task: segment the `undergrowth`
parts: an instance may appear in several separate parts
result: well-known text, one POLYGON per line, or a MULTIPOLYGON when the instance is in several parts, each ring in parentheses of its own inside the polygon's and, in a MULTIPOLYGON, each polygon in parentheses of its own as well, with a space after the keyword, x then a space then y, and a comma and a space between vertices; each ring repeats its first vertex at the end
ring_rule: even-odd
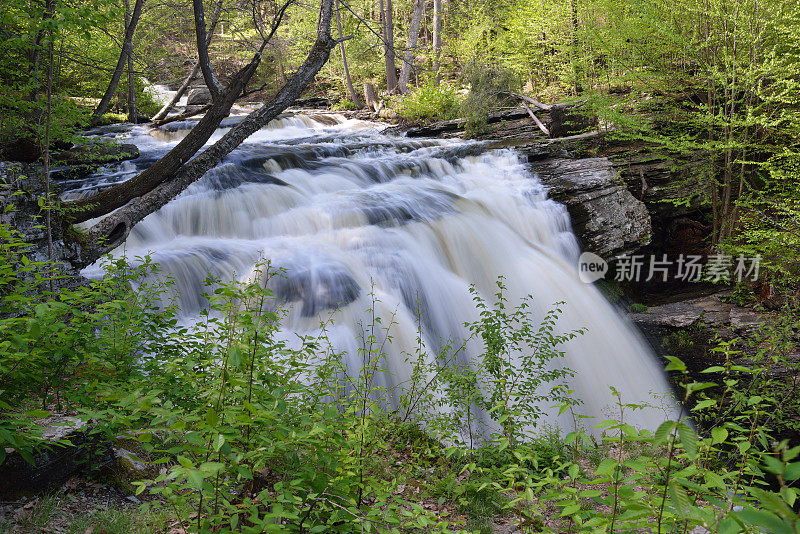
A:
MULTIPOLYGON (((496 521, 517 524, 526 532, 626 531, 689 532, 699 526, 713 532, 797 532, 796 506, 800 448, 772 432, 779 421, 782 431, 796 427, 792 389, 769 372, 785 355, 766 349, 743 366, 733 342, 722 343, 715 349, 720 364, 704 371, 710 381, 689 380, 685 364, 672 357, 667 370, 684 376, 681 416, 662 423, 653 433, 630 426, 625 417, 642 406, 618 402, 616 418, 601 423, 580 417, 580 403, 568 388, 572 372, 559 364, 562 344, 584 333, 559 331, 560 303, 538 321, 531 318, 529 301, 508 303, 502 278, 490 301, 472 290, 479 319, 468 327, 473 340, 484 347, 481 357, 466 366, 460 358, 467 340, 454 341, 431 353, 419 325, 416 348, 406 355, 411 379, 397 388, 383 387, 394 321, 369 310, 370 322, 361 326, 356 367, 327 340, 332 321, 323 320, 316 335, 287 340, 279 328, 285 310, 265 286, 270 277, 281 276, 264 263, 254 282, 223 283, 209 278, 208 306, 196 327, 179 324, 175 307, 154 304, 163 286, 142 281, 157 267, 143 258, 135 269, 122 261, 109 263, 107 277, 84 286, 48 293, 49 266, 27 260, 20 237, 5 228, 0 279, 3 317, 0 321, 0 452, 8 446, 32 461, 41 427, 40 418, 50 412, 71 412, 93 421, 95 432, 140 442, 140 459, 154 467, 155 477, 133 482, 137 493, 149 493, 186 532, 491 532, 496 521), (553 405, 573 418, 573 428, 545 427, 543 413, 553 405)), ((97 522, 127 521, 109 512, 97 522)), ((47 522, 45 510, 29 521, 47 522)))

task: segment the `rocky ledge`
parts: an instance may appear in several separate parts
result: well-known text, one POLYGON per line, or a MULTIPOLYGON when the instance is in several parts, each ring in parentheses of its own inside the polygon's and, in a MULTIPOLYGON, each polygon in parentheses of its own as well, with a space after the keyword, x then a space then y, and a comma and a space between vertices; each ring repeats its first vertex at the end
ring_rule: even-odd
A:
POLYGON ((626 187, 611 161, 605 158, 568 159, 563 158, 552 158, 530 163, 529 167, 549 189, 551 197, 565 204, 570 214, 574 231, 581 241, 583 250, 592 252, 606 259, 633 252, 650 241, 652 230, 650 216, 645 204, 635 198, 626 187))

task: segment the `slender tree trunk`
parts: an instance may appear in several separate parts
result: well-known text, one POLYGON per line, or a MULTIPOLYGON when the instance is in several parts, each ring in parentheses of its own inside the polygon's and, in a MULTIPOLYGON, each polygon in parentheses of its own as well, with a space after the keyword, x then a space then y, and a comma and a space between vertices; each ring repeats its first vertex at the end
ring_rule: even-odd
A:
MULTIPOLYGON (((128 91, 128 117, 130 123, 137 123, 137 114, 135 94, 135 76, 133 62, 133 44, 132 42, 127 57, 128 91)), ((129 0, 124 0, 125 12, 125 27, 129 26, 131 17, 129 0)))
POLYGON ((169 102, 166 103, 151 119, 152 122, 157 122, 163 119, 178 102, 182 96, 186 93, 192 82, 197 76, 200 71, 200 62, 195 62, 192 70, 188 76, 184 80, 182 84, 178 89, 169 102))
POLYGON ((405 93, 413 68, 414 58, 417 47, 420 26, 425 4, 425 0, 416 0, 409 29, 407 47, 404 56, 404 60, 401 69, 398 85, 398 89, 400 93, 405 93))
POLYGON ((208 52, 208 41, 206 37, 205 16, 203 4, 203 0, 193 0, 193 7, 196 35, 196 43, 198 51, 198 59, 204 80, 212 96, 212 100, 216 98, 219 93, 223 91, 223 88, 217 79, 212 69, 208 52))
MULTIPOLYGON (((198 60, 194 65, 192 70, 186 78, 168 103, 163 106, 151 119, 154 122, 162 120, 177 103, 190 87, 192 82, 197 76, 200 71, 200 64, 198 60)), ((207 34, 206 42, 206 46, 209 47, 213 38, 216 26, 220 17, 222 5, 222 0, 218 0, 214 10, 207 34)))
POLYGON ((435 81, 438 86, 440 79, 440 65, 441 45, 442 9, 441 0, 434 0, 433 27, 433 36, 434 58, 433 69, 435 73, 435 81))
MULTIPOLYGON (((151 213, 159 209, 216 165, 247 138, 281 113, 298 97, 328 60, 331 52, 337 43, 330 34, 334 0, 322 0, 316 40, 303 64, 269 103, 250 114, 213 145, 187 163, 191 155, 183 147, 179 150, 183 141, 162 159, 179 162, 177 170, 163 167, 158 174, 152 174, 147 181, 138 179, 147 172, 90 198, 85 204, 91 204, 91 200, 101 195, 112 198, 106 204, 105 214, 110 206, 123 206, 91 228, 85 240, 94 246, 84 248, 82 260, 85 265, 91 263, 123 242, 135 224, 151 213), (136 182, 135 191, 121 189, 127 182, 136 182), (128 200, 116 198, 121 190, 128 200)), ((228 89, 223 92, 206 115, 190 133, 201 128, 206 139, 213 133, 255 71, 261 59, 260 51, 247 66, 234 76, 228 89)))
POLYGON ((386 70, 387 90, 391 92, 395 90, 397 86, 397 77, 395 67, 395 56, 393 40, 392 5, 392 0, 386 0, 386 2, 379 0, 379 6, 382 24, 382 37, 386 70))
POLYGON ((128 55, 131 53, 132 39, 142 11, 144 0, 136 0, 130 22, 127 26, 124 37, 122 50, 115 68, 110 82, 100 102, 94 112, 91 118, 91 124, 96 125, 99 121, 100 117, 106 112, 116 90, 124 69, 128 55))
POLYGON ((572 43, 572 45, 574 84, 574 90, 576 95, 582 93, 581 76, 581 70, 579 64, 579 52, 578 33, 579 29, 578 22, 578 0, 571 0, 570 4, 571 8, 572 43))
POLYGON ((363 103, 354 89, 350 73, 345 50, 340 11, 341 1, 338 1, 336 9, 336 16, 341 54, 347 88, 351 99, 354 105, 359 109, 363 108, 363 103))
MULTIPOLYGON (((54 33, 52 27, 48 32, 48 44, 47 48, 48 58, 48 71, 46 87, 47 96, 46 113, 45 138, 43 150, 43 169, 45 184, 45 221, 47 245, 48 262, 52 265, 47 266, 52 269, 53 253, 52 226, 51 208, 52 206, 51 198, 50 177, 50 150, 52 115, 52 97, 54 62, 53 54, 54 40, 54 33)), ((53 18, 55 11, 55 0, 47 0, 46 5, 47 18, 53 18)), ((48 275, 50 292, 54 291, 54 283, 53 274, 48 275)))

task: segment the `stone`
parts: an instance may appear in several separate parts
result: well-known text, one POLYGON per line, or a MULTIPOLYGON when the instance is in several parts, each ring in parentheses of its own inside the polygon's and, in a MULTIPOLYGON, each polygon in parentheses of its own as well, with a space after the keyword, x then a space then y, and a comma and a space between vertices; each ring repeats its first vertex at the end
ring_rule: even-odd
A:
MULTIPOLYGON (((41 165, 17 163, 0 162, 0 223, 14 229, 20 233, 23 241, 31 245, 24 253, 31 262, 44 262, 48 260, 46 230, 42 227, 44 215, 39 205, 39 199, 43 198, 45 187, 41 165)), ((55 288, 76 286, 84 281, 79 272, 81 268, 81 250, 77 243, 65 239, 64 226, 60 220, 58 212, 54 210, 51 225, 52 231, 53 253, 52 257, 65 277, 55 280, 55 288)), ((52 183, 56 197, 58 192, 52 183)))
POLYGON ((648 308, 647 312, 629 314, 629 316, 634 323, 641 327, 647 328, 652 327, 685 328, 695 325, 703 316, 703 309, 697 306, 684 302, 677 302, 648 308))
POLYGON ((187 95, 187 105, 204 105, 210 103, 212 99, 211 91, 205 86, 199 86, 194 88, 190 89, 187 95))
POLYGON ((101 444, 91 432, 91 426, 88 422, 76 417, 54 415, 37 421, 42 428, 41 442, 32 453, 33 463, 29 463, 13 449, 6 448, 6 459, 0 466, 0 498, 7 499, 26 493, 40 492, 56 487, 76 473, 88 467, 101 467, 110 463, 110 456, 108 447, 101 444))
POLYGON ((630 194, 610 161, 605 158, 586 158, 577 160, 554 158, 528 164, 529 168, 548 188, 551 197, 565 204, 570 214, 574 231, 582 243, 584 250, 594 253, 608 260, 620 255, 629 254, 650 242, 652 231, 650 216, 645 205, 630 194))

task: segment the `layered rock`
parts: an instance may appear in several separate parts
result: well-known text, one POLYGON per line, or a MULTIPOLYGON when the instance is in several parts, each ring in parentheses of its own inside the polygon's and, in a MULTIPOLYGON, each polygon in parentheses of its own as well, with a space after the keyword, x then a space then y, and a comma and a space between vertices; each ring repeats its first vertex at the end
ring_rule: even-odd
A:
MULTIPOLYGON (((25 253, 31 262, 46 262, 48 258, 47 234, 44 225, 45 215, 38 202, 44 199, 45 189, 41 166, 30 164, 0 162, 0 223, 16 230, 21 234, 23 240, 31 245, 25 253)), ((53 255, 52 259, 60 264, 62 270, 69 278, 58 280, 56 285, 74 283, 79 278, 80 248, 76 243, 65 240, 63 227, 58 217, 58 212, 54 211, 51 225, 52 233, 53 255)))
POLYGON ((631 253, 649 242, 652 235, 651 219, 646 206, 629 192, 612 163, 607 158, 588 158, 575 160, 560 158, 551 158, 529 164, 530 168, 549 189, 551 197, 565 204, 571 216, 574 231, 581 241, 584 249, 607 259, 631 253))

